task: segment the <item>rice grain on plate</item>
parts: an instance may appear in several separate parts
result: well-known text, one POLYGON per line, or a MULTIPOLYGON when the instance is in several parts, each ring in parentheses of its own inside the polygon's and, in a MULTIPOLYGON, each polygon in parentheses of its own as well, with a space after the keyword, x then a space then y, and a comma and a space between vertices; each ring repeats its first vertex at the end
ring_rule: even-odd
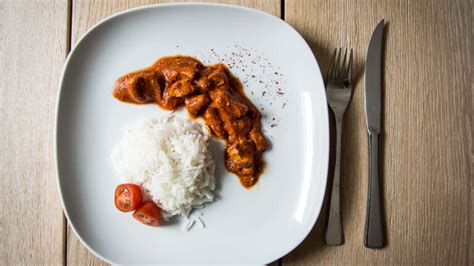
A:
POLYGON ((165 217, 176 215, 187 215, 193 207, 200 206, 205 203, 213 201, 214 197, 215 181, 214 175, 215 165, 208 147, 210 135, 207 129, 199 123, 192 122, 174 115, 170 115, 162 118, 153 118, 144 120, 126 127, 124 136, 114 150, 112 154, 112 160, 117 173, 123 181, 141 185, 145 191, 165 212, 165 217))

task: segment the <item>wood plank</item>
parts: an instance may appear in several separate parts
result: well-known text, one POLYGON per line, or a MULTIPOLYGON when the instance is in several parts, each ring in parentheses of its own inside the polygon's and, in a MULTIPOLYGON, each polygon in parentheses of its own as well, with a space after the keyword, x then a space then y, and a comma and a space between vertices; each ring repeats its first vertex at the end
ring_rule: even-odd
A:
POLYGON ((2 201, 0 216, 0 265, 58 265, 64 261, 64 232, 65 226, 57 186, 53 154, 53 131, 55 103, 59 79, 66 53, 67 6, 65 1, 18 1, 0 0, 0 76, 0 119, 2 123, 0 141, 0 172, 1 180, 0 193, 2 201))
POLYGON ((287 21, 299 31, 311 45, 324 73, 327 69, 331 51, 337 47, 353 47, 355 54, 355 70, 359 78, 351 104, 346 114, 343 140, 342 201, 345 244, 337 248, 323 245, 323 214, 307 239, 283 261, 283 265, 472 265, 472 237, 470 233, 472 222, 471 187, 473 157, 472 130, 472 1, 422 0, 418 1, 388 0, 363 0, 359 1, 329 0, 308 1, 294 0, 286 2, 285 13, 287 21), (385 18, 388 24, 386 43, 384 102, 384 159, 383 163, 386 216, 388 228, 388 247, 380 250, 371 250, 364 247, 363 242, 367 192, 367 142, 363 96, 363 61, 372 30, 381 18, 385 18))
MULTIPOLYGON (((83 0, 75 0, 73 5, 72 28, 72 44, 76 43, 83 34, 91 27, 104 18, 120 11, 148 4, 172 2, 174 1, 152 0, 127 0, 111 1, 101 0, 97 1, 83 0)), ((67 265, 101 265, 106 264, 91 253, 80 243, 75 234, 71 232, 71 229, 68 225, 67 244, 67 265)), ((186 1, 189 2, 212 2, 242 5, 262 10, 280 17, 281 8, 279 0, 266 0, 262 1, 254 0, 217 0, 215 1, 186 1)))

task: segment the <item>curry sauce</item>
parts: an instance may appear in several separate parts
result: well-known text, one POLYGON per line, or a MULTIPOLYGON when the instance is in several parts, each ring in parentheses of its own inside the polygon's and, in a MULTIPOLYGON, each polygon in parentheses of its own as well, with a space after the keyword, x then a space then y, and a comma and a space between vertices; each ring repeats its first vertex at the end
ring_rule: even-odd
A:
POLYGON ((161 108, 168 110, 174 110, 184 105, 192 117, 202 117, 214 136, 225 140, 225 150, 224 155, 226 168, 238 176, 242 185, 249 188, 254 185, 263 169, 262 153, 267 149, 268 145, 261 129, 261 114, 246 96, 239 80, 233 76, 228 68, 223 64, 218 64, 206 66, 196 59, 188 56, 172 56, 161 58, 148 68, 127 74, 117 80, 113 89, 113 96, 123 102, 139 104, 157 103, 161 108))

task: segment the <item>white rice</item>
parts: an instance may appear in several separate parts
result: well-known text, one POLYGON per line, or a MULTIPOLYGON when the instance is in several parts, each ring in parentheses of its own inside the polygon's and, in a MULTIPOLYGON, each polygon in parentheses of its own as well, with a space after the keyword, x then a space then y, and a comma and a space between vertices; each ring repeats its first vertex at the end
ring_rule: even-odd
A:
POLYGON ((121 141, 115 148, 112 154, 112 160, 118 176, 125 182, 140 185, 145 191, 164 211, 165 218, 175 215, 188 215, 192 208, 201 206, 206 203, 214 200, 215 179, 214 175, 215 165, 208 147, 210 136, 208 129, 198 123, 189 121, 171 114, 165 117, 147 119, 126 127, 125 133, 121 141))

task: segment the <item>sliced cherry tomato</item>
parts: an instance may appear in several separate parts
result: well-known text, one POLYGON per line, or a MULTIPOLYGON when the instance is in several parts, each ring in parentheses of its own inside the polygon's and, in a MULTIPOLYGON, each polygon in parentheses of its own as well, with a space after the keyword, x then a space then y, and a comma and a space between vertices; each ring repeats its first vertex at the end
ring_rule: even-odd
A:
POLYGON ((115 205, 117 209, 123 212, 128 212, 132 211, 136 209, 141 205, 142 201, 142 195, 140 187, 136 185, 132 184, 122 184, 116 187, 115 194, 115 205))
POLYGON ((139 208, 133 213, 133 217, 137 220, 146 225, 152 226, 155 227, 160 225, 160 214, 161 210, 160 209, 155 203, 151 201, 147 201, 139 208))

